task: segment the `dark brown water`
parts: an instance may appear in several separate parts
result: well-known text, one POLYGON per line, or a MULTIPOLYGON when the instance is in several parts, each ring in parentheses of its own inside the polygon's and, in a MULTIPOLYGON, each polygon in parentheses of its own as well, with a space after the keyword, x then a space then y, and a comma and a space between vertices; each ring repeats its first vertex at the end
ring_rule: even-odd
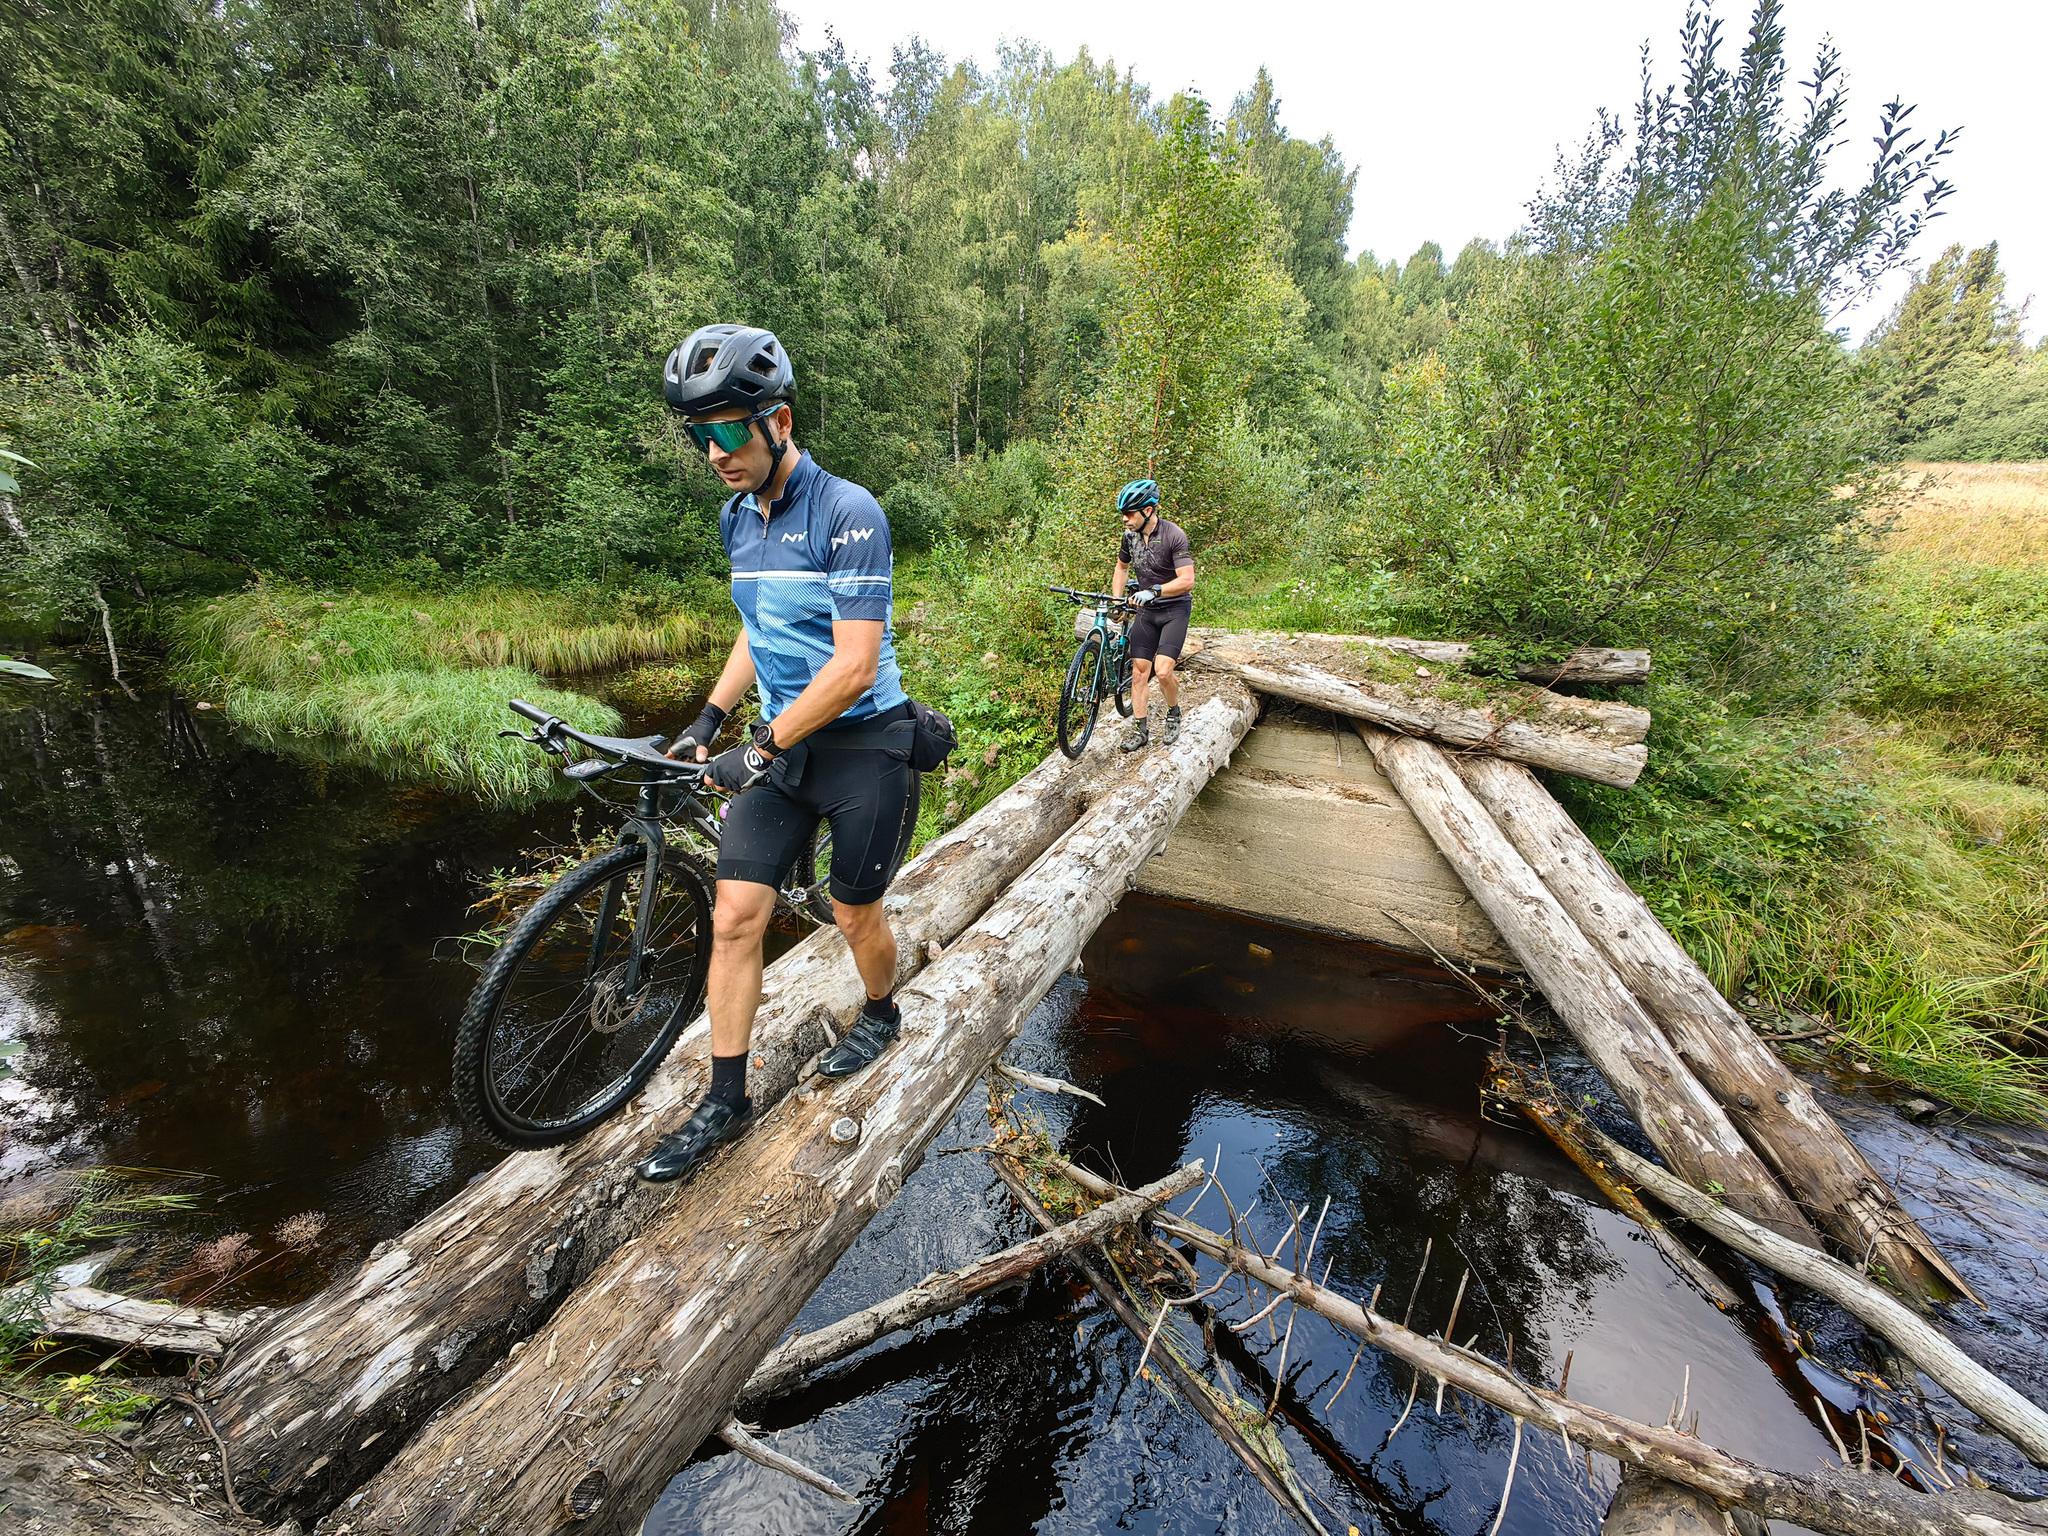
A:
MULTIPOLYGON (((478 874, 570 829, 566 805, 510 815, 245 748, 223 722, 154 693, 132 704, 85 666, 45 657, 66 682, 39 690, 0 683, 0 1036, 25 1041, 5 1157, 17 1166, 54 1135, 70 1160, 181 1170, 204 1209, 167 1224, 124 1284, 184 1274, 196 1240, 249 1232, 263 1261, 216 1299, 279 1302, 301 1296, 459 1188, 497 1155, 462 1132, 446 1087, 454 1023, 474 976, 455 949, 478 874), (327 1219, 311 1253, 291 1253, 273 1234, 285 1219, 311 1210, 327 1219)), ((1027 1093, 1070 1150, 1137 1183, 1194 1156, 1211 1161, 1269 1241, 1281 1233, 1277 1196, 1329 1212, 1319 1250, 1336 1288, 1406 1298, 1428 1242, 1434 1254, 1416 1297, 1417 1326, 1443 1328, 1463 1269, 1473 1270, 1455 1334, 1553 1384, 1569 1351, 1573 1395, 1657 1422, 1683 1392, 1707 1439, 1784 1468, 1831 1456, 1810 1399, 1841 1381, 1796 1356, 1764 1308, 1726 1317, 1701 1298, 1535 1134, 1483 1112, 1477 1088, 1496 1009, 1450 978, 1396 954, 1133 896, 1032 1018, 1011 1059, 1090 1087, 1108 1107, 1027 1093)), ((682 1468, 646 1528, 663 1533, 1269 1531, 1293 1529, 1195 1417, 1133 1373, 1140 1347, 1064 1276, 1053 1275, 869 1351, 766 1413, 770 1439, 859 1493, 852 1510, 724 1453, 682 1468)), ((1223 1350, 1246 1396, 1275 1401, 1287 1446, 1331 1531, 1481 1533, 1492 1528, 1505 1475, 1511 1427, 1471 1402, 1423 1400, 1388 1446, 1411 1384, 1405 1369, 1368 1355, 1333 1406, 1353 1346, 1305 1314, 1285 1349, 1263 1324, 1223 1350)), ((972 1148, 987 1128, 971 1099, 893 1205, 873 1223, 802 1315, 811 1328, 1023 1236, 1023 1224, 972 1148)), ((2039 1358, 2024 1257, 1991 1233, 2048 1229, 2038 1186, 1947 1147, 1929 1156, 1924 1135, 1892 1160, 1934 1170, 1919 1210, 1939 1219, 1941 1189, 1970 1180, 1946 1231, 1974 1283, 2010 1277, 1980 1338, 2022 1360, 2039 1358)), ((1614 1467, 1568 1460, 1555 1441, 1526 1442, 1503 1532, 1597 1531, 1614 1467)), ((1790 1297, 1790 1320, 1854 1355, 1854 1330, 1790 1297)), ((1872 1145, 1898 1132, 1873 1113, 1872 1145)))

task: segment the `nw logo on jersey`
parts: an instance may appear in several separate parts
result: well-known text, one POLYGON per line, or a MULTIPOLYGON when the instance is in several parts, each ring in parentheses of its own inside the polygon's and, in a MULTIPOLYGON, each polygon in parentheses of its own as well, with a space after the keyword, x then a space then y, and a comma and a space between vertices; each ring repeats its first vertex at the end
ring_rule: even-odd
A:
POLYGON ((870 538, 874 531, 872 527, 863 527, 850 530, 846 534, 835 536, 831 539, 831 546, 835 549, 847 543, 865 541, 870 538))
POLYGON ((804 532, 784 533, 782 536, 783 542, 796 542, 800 543, 804 541, 806 536, 804 532))

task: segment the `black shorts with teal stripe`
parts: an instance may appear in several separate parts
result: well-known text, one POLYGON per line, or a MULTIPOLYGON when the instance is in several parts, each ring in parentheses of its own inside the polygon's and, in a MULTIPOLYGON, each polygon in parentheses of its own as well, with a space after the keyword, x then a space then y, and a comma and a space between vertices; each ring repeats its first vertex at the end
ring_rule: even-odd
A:
MULTIPOLYGON (((880 899, 907 851, 915 826, 920 802, 921 778, 909 765, 881 749, 832 747, 832 730, 820 732, 784 754, 768 781, 735 797, 726 816, 717 867, 717 878, 779 887, 823 819, 832 826, 830 894, 835 902, 864 906, 880 899)), ((912 713, 906 703, 857 723, 864 734, 912 713)))

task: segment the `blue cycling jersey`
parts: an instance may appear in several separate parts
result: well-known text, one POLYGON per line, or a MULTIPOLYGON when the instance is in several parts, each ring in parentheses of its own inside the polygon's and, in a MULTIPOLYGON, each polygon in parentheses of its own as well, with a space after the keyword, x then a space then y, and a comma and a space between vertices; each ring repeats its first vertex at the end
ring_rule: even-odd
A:
POLYGON ((892 610, 892 545, 887 520, 875 498, 865 488, 821 470, 809 455, 801 453, 780 497, 772 502, 765 520, 753 493, 732 497, 721 512, 721 533, 732 567, 732 596, 743 622, 761 696, 763 719, 772 720, 791 704, 834 654, 833 620, 881 621, 885 626, 875 683, 840 716, 845 720, 861 720, 906 701, 888 627, 892 610))

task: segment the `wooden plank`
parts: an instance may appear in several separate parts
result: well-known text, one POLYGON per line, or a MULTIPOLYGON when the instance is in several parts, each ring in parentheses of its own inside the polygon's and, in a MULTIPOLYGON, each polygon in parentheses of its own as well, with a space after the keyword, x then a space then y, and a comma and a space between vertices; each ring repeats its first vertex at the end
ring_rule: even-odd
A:
MULTIPOLYGON (((271 1516, 317 1512, 367 1477, 396 1450, 404 1432, 478 1379, 663 1206, 667 1193, 637 1184, 630 1167, 658 1132, 670 1128, 708 1083, 709 1023, 700 1015, 636 1103, 573 1145, 514 1154, 397 1238, 379 1246, 359 1269, 277 1317, 236 1349, 206 1390, 215 1421, 243 1461, 268 1468, 269 1478, 245 1491, 250 1507, 271 1516)), ((1104 742, 1076 763, 1056 753, 957 829, 932 843, 900 873, 885 901, 905 979, 928 963, 930 946, 949 943, 1074 820, 1099 780, 1128 773, 1129 761, 1104 742)), ((830 927, 814 934, 768 968, 754 1034, 749 1088, 762 1113, 786 1095, 826 1041, 825 1029, 850 1023, 865 993, 841 935, 830 927)))
MULTIPOLYGON (((1653 667, 1650 650, 1585 646, 1575 649, 1562 664, 1519 663, 1514 672, 1519 679, 1548 686, 1560 683, 1616 685, 1638 684, 1647 681, 1653 667)), ((1244 632, 1269 637, 1328 643, 1365 644, 1445 670, 1469 668, 1474 648, 1469 642, 1420 640, 1394 636, 1342 635, 1283 632, 1244 632)), ((1207 644, 1229 635, 1231 631, 1196 626, 1190 633, 1207 644)))
POLYGON ((1191 659, 1191 665, 1238 677, 1259 692, 1290 699, 1411 736, 1424 737, 1462 750, 1486 752, 1622 788, 1634 783, 1647 759, 1648 711, 1626 704, 1568 698, 1535 688, 1521 699, 1480 705, 1375 678, 1367 667, 1347 662, 1342 645, 1225 634, 1191 659))

